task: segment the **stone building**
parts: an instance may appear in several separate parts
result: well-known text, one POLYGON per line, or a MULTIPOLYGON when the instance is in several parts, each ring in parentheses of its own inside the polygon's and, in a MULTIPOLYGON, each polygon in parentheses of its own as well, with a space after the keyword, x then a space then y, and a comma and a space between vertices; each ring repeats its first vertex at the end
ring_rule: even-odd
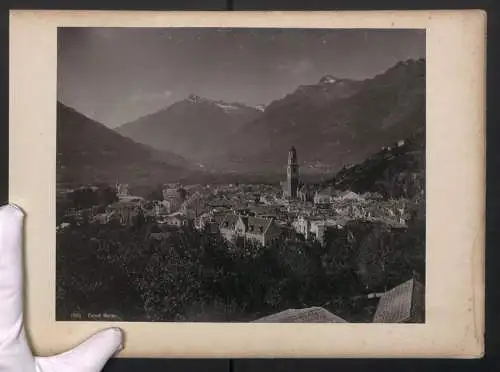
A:
POLYGON ((299 180, 299 168, 296 149, 292 146, 288 153, 287 176, 287 184, 286 195, 288 199, 297 199, 298 194, 299 180))

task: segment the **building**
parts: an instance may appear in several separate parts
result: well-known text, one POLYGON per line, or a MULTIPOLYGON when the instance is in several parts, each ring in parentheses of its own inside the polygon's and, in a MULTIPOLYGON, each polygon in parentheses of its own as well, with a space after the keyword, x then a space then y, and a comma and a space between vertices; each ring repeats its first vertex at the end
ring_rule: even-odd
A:
POLYGON ((313 202, 314 200, 314 191, 312 187, 308 185, 304 184, 303 184, 299 186, 297 194, 298 199, 303 202, 313 202))
POLYGON ((156 225, 152 225, 148 230, 146 236, 149 240, 162 240, 166 239, 171 235, 171 231, 167 229, 161 228, 160 226, 156 225))
POLYGON ((167 225, 176 227, 180 228, 181 227, 185 227, 190 226, 192 221, 188 218, 180 213, 175 213, 164 217, 164 223, 167 225))
POLYGON ((238 222, 240 218, 241 217, 235 214, 228 214, 226 215, 225 215, 219 226, 219 229, 221 233, 227 240, 231 241, 235 239, 237 235, 236 225, 238 222))
POLYGON ((204 213, 208 211, 207 204, 205 199, 201 193, 197 192, 193 194, 181 204, 180 209, 181 213, 193 219, 197 218, 204 213))
POLYGON ((337 227, 337 224, 330 221, 322 220, 313 220, 315 221, 311 221, 310 228, 310 235, 314 237, 320 244, 325 244, 328 231, 337 227))
POLYGON ((168 213, 173 213, 179 211, 183 203, 186 199, 187 193, 185 189, 179 184, 171 184, 165 186, 162 190, 163 200, 163 204, 165 208, 168 213))
POLYGON ((321 307, 309 307, 311 308, 297 309, 290 309, 274 314, 252 321, 255 323, 347 323, 346 320, 336 315, 321 307))
POLYGON ((130 194, 129 189, 129 186, 126 184, 120 184, 117 180, 116 184, 116 188, 117 196, 118 198, 131 195, 130 194))
POLYGON ((288 155, 287 174, 287 187, 286 194, 287 198, 292 199, 297 199, 299 182, 299 165, 298 165, 296 149, 293 146, 289 151, 288 155))
POLYGON ((128 203, 135 204, 141 207, 142 209, 147 203, 147 202, 143 197, 137 196, 127 195, 123 195, 118 197, 118 201, 124 203, 128 203))
POLYGON ((168 213, 168 211, 162 201, 155 200, 154 202, 153 200, 153 209, 152 207, 153 212, 157 218, 163 215, 167 215, 168 213))
POLYGON ((171 184, 165 185, 162 189, 162 191, 163 199, 166 200, 170 198, 178 198, 184 201, 186 197, 187 193, 187 191, 183 188, 181 184, 175 183, 177 184, 171 184))
POLYGON ((323 222, 321 223, 311 224, 311 232, 315 237, 315 238, 320 244, 324 245, 326 242, 327 236, 327 232, 330 231, 336 227, 334 226, 323 222))
POLYGON ((212 216, 210 213, 206 212, 197 217, 194 222, 194 227, 199 230, 203 230, 211 221, 212 220, 212 216))
POLYGON ((169 185, 165 186, 162 190, 163 200, 163 204, 167 212, 168 213, 172 213, 177 212, 181 208, 182 204, 185 200, 186 194, 185 190, 178 184, 169 185))
POLYGON ((265 194, 260 196, 259 202, 266 205, 272 205, 276 203, 276 199, 275 199, 274 195, 265 194))
POLYGON ((302 234, 305 238, 305 239, 309 239, 311 230, 311 223, 310 219, 302 215, 297 218, 297 220, 292 223, 292 225, 298 234, 302 234))
POLYGON ((94 222, 98 222, 102 224, 106 224, 111 222, 112 219, 116 216, 116 212, 112 211, 113 212, 106 212, 97 214, 93 217, 92 221, 94 222))
POLYGON ((423 285, 413 278, 400 285, 384 293, 380 299, 373 320, 374 323, 420 323, 424 322, 425 314, 425 293, 423 285))
POLYGON ((163 201, 163 205, 167 213, 174 213, 180 210, 182 203, 180 199, 173 197, 163 201))
POLYGON ((330 205, 335 194, 335 190, 331 187, 328 187, 324 189, 319 191, 317 191, 314 195, 314 199, 313 197, 314 204, 319 205, 330 205))
POLYGON ((128 202, 119 202, 121 201, 113 203, 106 208, 106 214, 110 215, 117 218, 122 225, 133 225, 137 217, 142 211, 142 210, 139 204, 128 202))
POLYGON ((334 229, 338 229, 343 228, 343 226, 346 222, 346 220, 332 220, 319 217, 310 217, 301 215, 294 221, 293 221, 292 225, 296 233, 302 234, 306 239, 314 239, 321 243, 321 244, 325 244, 328 231, 334 229))
POLYGON ((238 238, 243 238, 245 239, 259 242, 261 245, 265 245, 280 235, 280 229, 273 219, 248 216, 244 216, 233 214, 227 214, 220 224, 219 229, 221 233, 227 240, 232 241, 238 238))
POLYGON ((363 197, 352 191, 347 190, 347 191, 340 192, 333 196, 333 201, 365 201, 364 197, 363 197))

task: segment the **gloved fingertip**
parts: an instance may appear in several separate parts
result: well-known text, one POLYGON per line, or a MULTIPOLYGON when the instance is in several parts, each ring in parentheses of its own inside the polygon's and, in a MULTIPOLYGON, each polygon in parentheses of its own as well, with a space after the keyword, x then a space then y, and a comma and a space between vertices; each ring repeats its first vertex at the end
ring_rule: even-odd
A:
POLYGON ((8 218, 12 217, 16 217, 20 220, 24 216, 24 212, 20 207, 15 204, 9 203, 11 204, 7 204, 0 207, 0 214, 1 214, 3 218, 4 216, 8 218))
POLYGON ((116 345, 115 348, 116 349, 115 353, 119 353, 124 347, 124 343, 125 337, 124 332, 121 328, 117 327, 113 327, 106 330, 102 331, 103 336, 108 340, 105 341, 110 343, 108 344, 116 345))

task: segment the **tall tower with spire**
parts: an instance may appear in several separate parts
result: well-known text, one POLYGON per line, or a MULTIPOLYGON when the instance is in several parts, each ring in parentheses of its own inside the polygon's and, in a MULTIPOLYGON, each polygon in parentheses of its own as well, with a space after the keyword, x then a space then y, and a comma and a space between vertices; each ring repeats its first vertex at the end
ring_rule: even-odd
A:
POLYGON ((288 154, 287 177, 287 197, 291 199, 297 199, 297 194, 299 182, 299 165, 298 165, 296 149, 292 146, 288 154))

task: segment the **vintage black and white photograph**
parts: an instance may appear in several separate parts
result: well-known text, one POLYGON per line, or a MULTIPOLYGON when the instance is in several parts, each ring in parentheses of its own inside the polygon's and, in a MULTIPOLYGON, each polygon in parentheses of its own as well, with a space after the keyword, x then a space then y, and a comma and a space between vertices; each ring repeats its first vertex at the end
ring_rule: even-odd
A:
POLYGON ((59 27, 57 38, 57 104, 56 277, 56 320, 61 321, 320 323, 425 323, 426 253, 425 163, 426 103, 426 30, 407 29, 205 28, 59 27))

